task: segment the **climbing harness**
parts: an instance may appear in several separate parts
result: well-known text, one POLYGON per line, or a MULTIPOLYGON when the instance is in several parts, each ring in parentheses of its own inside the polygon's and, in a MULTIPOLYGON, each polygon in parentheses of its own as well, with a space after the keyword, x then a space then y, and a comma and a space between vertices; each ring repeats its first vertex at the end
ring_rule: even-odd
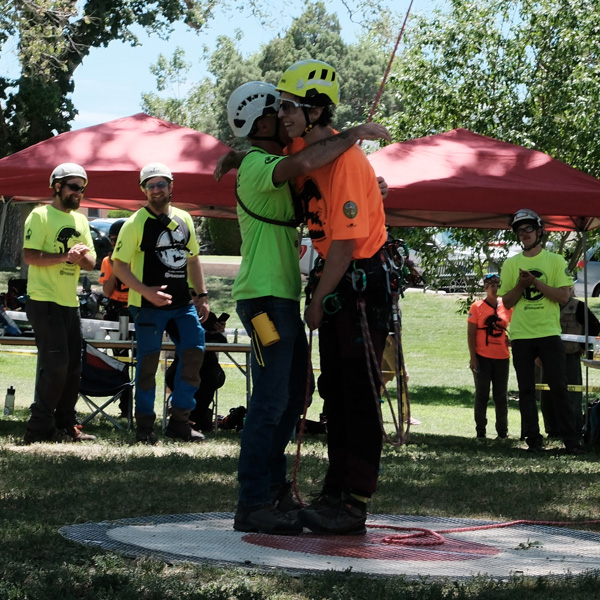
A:
MULTIPOLYGON (((385 440, 394 446, 404 445, 410 426, 410 406, 408 390, 404 368, 404 360, 401 339, 401 318, 399 306, 399 297, 403 295, 411 271, 407 265, 409 251, 404 241, 390 238, 372 258, 353 260, 337 289, 323 299, 323 312, 329 316, 334 315, 348 302, 356 302, 359 316, 362 337, 364 341, 366 363, 374 400, 377 404, 377 408, 381 430, 385 440), (369 291, 369 286, 383 287, 386 297, 386 305, 391 307, 391 317, 395 347, 395 373, 397 384, 397 414, 385 385, 380 366, 371 340, 365 295, 369 291), (386 400, 389 405, 396 433, 393 438, 385 432, 382 410, 382 405, 386 400), (384 398, 378 388, 379 381, 384 398)), ((313 292, 319 281, 324 265, 323 259, 318 258, 309 276, 306 288, 307 304, 311 301, 313 292)), ((384 325, 389 326, 388 316, 384 325)))
MULTIPOLYGON (((272 225, 295 228, 304 222, 304 214, 301 201, 297 194, 294 191, 292 186, 290 186, 294 211, 294 217, 286 221, 263 216, 256 213, 247 207, 240 197, 236 189, 236 199, 241 208, 250 216, 255 219, 272 225)), ((259 149, 251 149, 246 155, 256 152, 264 152, 259 149)))

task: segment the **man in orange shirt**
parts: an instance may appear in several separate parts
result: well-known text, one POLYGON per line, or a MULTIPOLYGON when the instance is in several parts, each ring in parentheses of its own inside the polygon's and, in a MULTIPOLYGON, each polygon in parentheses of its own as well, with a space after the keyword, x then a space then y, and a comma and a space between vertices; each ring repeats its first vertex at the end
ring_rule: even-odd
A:
MULTIPOLYGON (((295 180, 303 203, 309 234, 321 260, 309 277, 312 284, 305 315, 306 322, 312 331, 318 328, 321 370, 318 385, 328 419, 328 449, 329 465, 321 493, 317 499, 299 512, 299 518, 304 526, 315 532, 327 534, 365 534, 366 502, 376 490, 383 439, 378 410, 379 370, 386 338, 390 330, 392 305, 380 254, 387 239, 382 198, 375 174, 361 149, 354 146, 331 163, 295 180), (374 359, 367 359, 368 344, 361 328, 361 305, 366 305, 367 328, 374 352, 374 359), (371 360, 372 381, 367 361, 371 360)), ((293 141, 290 150, 295 153, 332 135, 331 121, 334 107, 339 101, 339 87, 335 70, 322 61, 306 60, 292 65, 283 75, 277 87, 281 94, 278 117, 293 141)))
MULTIPOLYGON (((126 316, 129 320, 129 314, 127 306, 129 288, 122 283, 114 274, 113 267, 112 253, 103 258, 101 265, 101 273, 98 281, 103 285, 103 295, 109 298, 105 316, 107 321, 119 321, 119 317, 126 316)), ((119 406, 121 413, 121 418, 131 419, 132 401, 131 389, 126 389, 121 397, 119 406)), ((113 249, 116 244, 120 230, 125 222, 125 218, 112 223, 109 232, 109 239, 113 249)), ((123 348, 117 349, 116 347, 113 351, 114 356, 125 357, 129 356, 129 351, 123 348)))
POLYGON ((490 273, 484 277, 485 298, 474 302, 470 308, 468 316, 468 344, 470 355, 470 367, 474 375, 475 389, 474 413, 477 438, 486 438, 487 408, 491 384, 496 417, 495 426, 499 438, 508 438, 508 408, 507 391, 510 357, 509 344, 506 331, 512 315, 512 309, 506 309, 498 296, 499 276, 495 273, 490 273))
MULTIPOLYGON (((103 285, 103 295, 109 299, 109 303, 106 312, 106 319, 110 321, 118 321, 120 316, 124 315, 128 315, 127 307, 129 290, 115 275, 113 269, 112 253, 104 257, 101 266, 101 273, 98 281, 103 285)), ((114 250, 114 248, 120 231, 126 219, 122 219, 113 223, 110 228, 109 233, 109 239, 114 250)))

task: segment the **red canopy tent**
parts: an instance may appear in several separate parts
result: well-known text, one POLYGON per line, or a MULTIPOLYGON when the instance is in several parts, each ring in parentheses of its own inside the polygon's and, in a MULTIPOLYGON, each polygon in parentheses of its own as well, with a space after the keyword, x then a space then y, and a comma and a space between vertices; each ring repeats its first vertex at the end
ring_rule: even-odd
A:
POLYGON ((585 231, 600 226, 600 181, 543 153, 473 133, 463 128, 444 133, 390 145, 370 155, 369 159, 377 174, 385 178, 389 187, 389 194, 385 202, 388 224, 394 226, 425 226, 506 229, 510 215, 520 208, 531 208, 541 215, 549 229, 585 231))
POLYGON ((209 135, 140 113, 98 125, 61 134, 32 146, 0 160, 0 195, 20 201, 42 201, 49 198, 49 176, 55 166, 63 162, 74 162, 82 165, 88 173, 89 183, 82 206, 92 207, 122 208, 136 210, 146 202, 138 184, 139 170, 149 162, 162 162, 170 167, 174 175, 175 188, 173 196, 173 203, 195 214, 235 217, 235 173, 227 174, 220 183, 213 179, 213 170, 219 157, 229 150, 228 146, 209 135))

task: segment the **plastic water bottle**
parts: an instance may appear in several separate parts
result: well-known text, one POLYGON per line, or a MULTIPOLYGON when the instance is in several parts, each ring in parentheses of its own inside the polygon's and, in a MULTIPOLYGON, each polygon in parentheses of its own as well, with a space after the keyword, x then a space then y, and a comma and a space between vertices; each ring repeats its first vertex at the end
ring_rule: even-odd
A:
POLYGON ((14 409, 15 399, 15 391, 12 385, 7 390, 5 400, 4 411, 4 415, 7 416, 13 413, 14 409))
POLYGON ((596 337, 594 343, 593 356, 593 360, 596 361, 600 361, 600 337, 596 337))
POLYGON ((129 315, 123 315, 119 317, 119 326, 120 340, 129 340, 129 315))

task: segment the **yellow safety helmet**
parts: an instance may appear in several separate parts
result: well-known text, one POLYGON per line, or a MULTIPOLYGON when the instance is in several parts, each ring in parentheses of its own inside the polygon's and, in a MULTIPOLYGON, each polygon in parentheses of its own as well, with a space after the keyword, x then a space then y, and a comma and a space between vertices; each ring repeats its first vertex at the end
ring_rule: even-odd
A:
POLYGON ((334 105, 338 105, 340 100, 339 93, 339 85, 335 69, 330 65, 322 61, 309 59, 296 62, 287 69, 282 76, 278 84, 276 89, 281 92, 286 92, 309 100, 313 97, 322 94, 328 97, 334 105))

